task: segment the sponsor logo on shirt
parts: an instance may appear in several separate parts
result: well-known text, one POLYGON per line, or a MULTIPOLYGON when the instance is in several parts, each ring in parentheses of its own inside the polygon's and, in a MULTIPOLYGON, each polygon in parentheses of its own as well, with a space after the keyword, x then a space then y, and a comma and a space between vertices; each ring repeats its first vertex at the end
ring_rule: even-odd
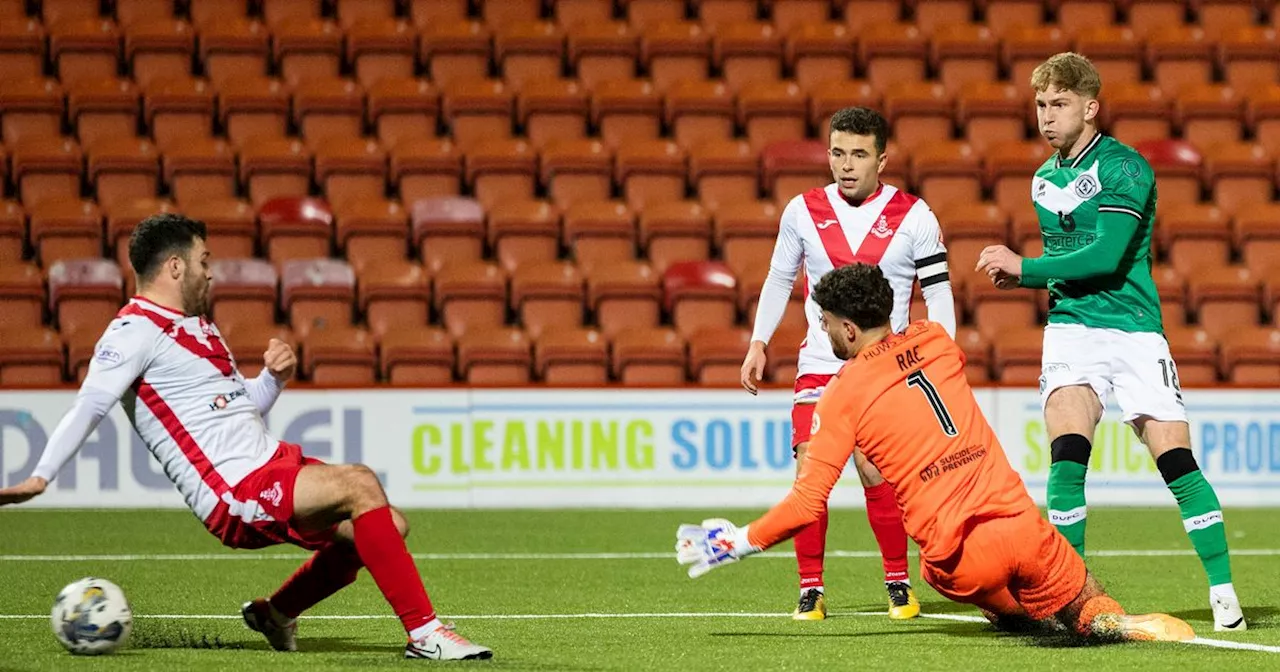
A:
POLYGON ((221 394, 214 398, 209 405, 209 409, 213 411, 223 410, 234 400, 247 394, 247 390, 242 387, 228 394, 221 394))
POLYGON ((838 226, 839 224, 838 220, 834 219, 827 219, 820 222, 816 223, 816 227, 820 230, 824 230, 832 226, 838 226))
POLYGON ((95 360, 105 365, 113 366, 119 364, 123 361, 123 355, 117 350, 107 345, 103 345, 98 347, 94 357, 95 360))

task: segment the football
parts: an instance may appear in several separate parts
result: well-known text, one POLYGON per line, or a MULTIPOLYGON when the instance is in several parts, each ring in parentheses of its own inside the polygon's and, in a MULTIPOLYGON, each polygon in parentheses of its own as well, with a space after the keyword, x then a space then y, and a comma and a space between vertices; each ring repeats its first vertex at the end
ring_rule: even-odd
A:
POLYGON ((132 627, 132 615, 131 608, 121 588, 108 580, 91 577, 86 577, 68 585, 58 595, 51 610, 51 626, 54 634, 60 643, 74 655, 99 655, 109 653, 124 645, 130 635, 132 627))

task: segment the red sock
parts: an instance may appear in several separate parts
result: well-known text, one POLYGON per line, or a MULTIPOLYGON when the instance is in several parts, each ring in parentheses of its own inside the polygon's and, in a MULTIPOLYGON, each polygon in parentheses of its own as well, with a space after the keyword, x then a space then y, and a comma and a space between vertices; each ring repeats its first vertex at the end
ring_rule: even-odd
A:
POLYGON ((281 614, 293 618, 355 581, 359 570, 363 565, 355 549, 346 544, 334 543, 319 550, 290 577, 270 598, 271 603, 281 614))
POLYGON ((435 618, 435 613, 415 564, 393 520, 390 506, 385 506, 365 513, 353 520, 355 546, 360 559, 368 569, 379 589, 401 620, 406 632, 410 632, 426 624, 435 618))
POLYGON ((804 528, 795 536, 793 540, 800 578, 800 586, 802 590, 809 588, 822 587, 826 536, 828 525, 828 512, 825 508, 817 521, 804 528))
POLYGON ((864 488, 870 525, 877 540, 882 556, 886 582, 908 580, 907 537, 903 521, 903 515, 896 501, 895 493, 891 485, 886 481, 877 486, 864 488))

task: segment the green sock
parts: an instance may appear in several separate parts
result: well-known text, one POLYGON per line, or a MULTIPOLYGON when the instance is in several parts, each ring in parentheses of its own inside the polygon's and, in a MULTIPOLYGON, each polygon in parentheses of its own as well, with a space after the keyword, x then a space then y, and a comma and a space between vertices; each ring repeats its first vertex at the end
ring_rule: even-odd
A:
POLYGON ((1232 582, 1224 520, 1219 501, 1214 490, 1198 469, 1179 477, 1167 484, 1179 506, 1183 524, 1208 577, 1210 587, 1232 582))
POLYGON ((1072 461, 1064 460, 1051 463, 1047 489, 1048 519, 1068 541, 1080 556, 1084 556, 1086 521, 1085 478, 1088 466, 1072 461))

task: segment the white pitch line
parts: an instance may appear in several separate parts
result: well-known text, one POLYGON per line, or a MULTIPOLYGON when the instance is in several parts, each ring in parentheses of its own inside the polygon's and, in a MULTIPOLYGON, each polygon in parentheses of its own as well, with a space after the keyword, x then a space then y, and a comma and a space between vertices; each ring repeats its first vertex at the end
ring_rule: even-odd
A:
MULTIPOLYGON (((144 554, 0 555, 0 562, 86 562, 181 561, 185 562, 206 561, 249 561, 302 560, 310 556, 300 553, 208 553, 204 554, 144 554)), ((415 553, 411 555, 417 560, 436 561, 470 560, 475 561, 551 560, 628 560, 673 559, 674 552, 568 552, 564 553, 415 553)), ((1139 549, 1135 550, 1110 550, 1090 551, 1087 555, 1093 557, 1190 557, 1197 555, 1191 549, 1139 549)), ((836 550, 826 552, 827 557, 869 559, 882 557, 878 551, 858 551, 836 550)), ((1280 549, 1238 549, 1230 551, 1233 556, 1280 556, 1280 549)), ((757 557, 794 559, 791 552, 765 552, 757 557)))

